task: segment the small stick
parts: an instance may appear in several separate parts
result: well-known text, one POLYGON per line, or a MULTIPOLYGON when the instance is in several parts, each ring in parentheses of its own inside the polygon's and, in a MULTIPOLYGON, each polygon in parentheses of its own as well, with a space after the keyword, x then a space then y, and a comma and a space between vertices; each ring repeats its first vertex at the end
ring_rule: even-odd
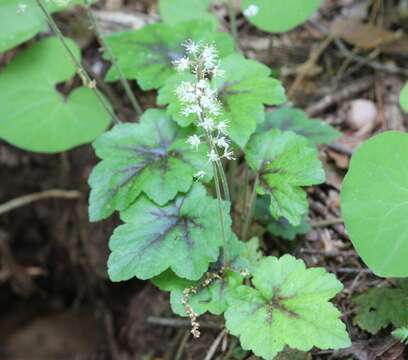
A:
POLYGON ((320 227, 325 227, 338 224, 343 224, 344 222, 345 221, 341 218, 331 218, 333 219, 329 219, 319 220, 311 222, 311 226, 315 228, 320 227))
POLYGON ((180 343, 180 345, 178 349, 177 353, 175 357, 175 360, 180 360, 183 354, 189 338, 190 336, 190 332, 191 331, 187 330, 184 335, 180 343))
POLYGON ((219 345, 223 338, 227 333, 227 330, 225 329, 223 330, 222 330, 212 344, 204 359, 205 360, 211 360, 213 357, 219 345))
POLYGON ((36 201, 49 198, 75 199, 81 198, 81 192, 74 190, 70 190, 52 189, 41 192, 34 193, 22 196, 9 201, 5 203, 0 205, 0 215, 4 214, 15 209, 29 204, 36 201))
POLYGON ((64 37, 51 15, 46 8, 41 0, 36 0, 37 5, 43 13, 47 20, 50 26, 54 33, 58 38, 67 52, 77 71, 78 76, 80 77, 84 85, 92 90, 99 101, 106 111, 117 124, 121 122, 114 113, 108 105, 105 100, 96 88, 96 84, 94 80, 92 80, 80 62, 78 61, 66 42, 64 37))
POLYGON ((128 81, 127 81, 123 72, 116 59, 110 46, 105 40, 97 20, 91 8, 90 1, 86 0, 85 3, 85 8, 87 12, 89 18, 91 22, 92 27, 94 30, 100 44, 106 52, 112 64, 116 70, 119 76, 119 79, 136 113, 140 116, 142 115, 143 111, 138 101, 134 95, 132 91, 128 81))

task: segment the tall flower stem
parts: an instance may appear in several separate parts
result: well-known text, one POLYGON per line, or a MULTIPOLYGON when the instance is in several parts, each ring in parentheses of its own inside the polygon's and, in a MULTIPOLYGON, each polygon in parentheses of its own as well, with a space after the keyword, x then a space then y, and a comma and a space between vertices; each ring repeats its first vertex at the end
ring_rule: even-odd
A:
POLYGON ((85 8, 88 16, 91 22, 92 27, 94 30, 100 44, 106 52, 108 56, 110 61, 117 72, 119 76, 119 79, 127 95, 132 106, 136 113, 140 116, 143 112, 143 111, 138 101, 134 95, 128 82, 126 79, 124 74, 116 59, 110 46, 105 40, 97 20, 91 8, 90 0, 85 0, 85 8))
POLYGON ((248 231, 253 217, 255 207, 256 195, 257 195, 256 190, 259 180, 259 174, 257 174, 255 179, 254 182, 252 191, 249 203, 248 211, 246 216, 244 220, 244 223, 242 233, 242 239, 243 241, 247 240, 248 231))
POLYGON ((230 202, 231 202, 231 197, 230 195, 228 181, 222 164, 221 160, 217 160, 216 163, 221 180, 222 185, 225 199, 226 200, 230 202))
POLYGON ((77 59, 68 45, 62 33, 55 22, 42 0, 36 0, 37 5, 43 13, 47 20, 47 21, 54 33, 60 41, 67 52, 76 69, 78 75, 81 79, 84 85, 89 88, 93 91, 98 100, 106 111, 117 124, 121 122, 117 116, 114 113, 103 97, 96 88, 95 81, 91 79, 91 78, 82 65, 77 59))

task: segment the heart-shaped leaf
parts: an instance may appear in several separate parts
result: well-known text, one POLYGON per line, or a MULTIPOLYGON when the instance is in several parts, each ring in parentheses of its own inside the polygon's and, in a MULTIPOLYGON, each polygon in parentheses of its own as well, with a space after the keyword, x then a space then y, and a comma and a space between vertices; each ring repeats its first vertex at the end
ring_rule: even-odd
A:
MULTIPOLYGON (((46 19, 36 3, 36 0, 0 0, 0 12, 1 16, 0 27, 0 53, 1 53, 20 44, 36 35, 38 33, 47 29, 47 23, 46 19)), ((44 5, 50 13, 60 11, 69 6, 77 4, 83 4, 85 0, 68 0, 64 2, 52 1, 43 1, 44 5)))
POLYGON ((320 119, 309 119, 306 113, 300 109, 283 107, 268 113, 267 111, 265 121, 259 128, 260 132, 269 130, 275 128, 285 131, 292 131, 307 138, 313 145, 325 144, 329 144, 341 135, 341 133, 320 119))
MULTIPOLYGON (((236 142, 240 147, 244 147, 252 133, 255 132, 257 124, 263 122, 265 118, 264 104, 273 105, 281 104, 286 100, 283 87, 279 81, 270 77, 272 71, 266 66, 253 60, 248 60, 237 54, 234 54, 220 60, 220 69, 225 71, 225 76, 212 79, 212 87, 218 91, 218 96, 222 103, 224 111, 219 117, 229 122, 229 128, 230 138, 236 142)), ((178 98, 175 90, 180 85, 182 81, 192 80, 193 75, 185 74, 177 74, 171 78, 159 92, 158 103, 162 105, 169 104, 168 111, 181 126, 185 126, 197 120, 197 116, 193 113, 186 117, 181 112, 183 105, 178 98)))
MULTIPOLYGON (((55 89, 56 84, 70 79, 75 73, 75 68, 71 62, 63 46, 57 38, 48 38, 37 43, 30 48, 20 53, 16 57, 0 74, 0 137, 10 143, 26 150, 51 153, 67 150, 81 144, 90 142, 103 132, 110 123, 110 117, 98 100, 91 89, 84 87, 77 88, 66 98, 55 89)), ((72 40, 65 39, 78 60, 80 59, 80 51, 72 40)))
MULTIPOLYGON (((109 245, 112 252, 108 262, 108 272, 112 281, 121 281, 135 277, 146 279, 156 276, 168 269, 172 270, 177 276, 197 281, 207 270, 210 263, 217 260, 222 240, 218 217, 213 215, 217 212, 217 200, 208 197, 203 186, 196 184, 188 194, 178 196, 173 202, 161 207, 150 201, 146 196, 142 196, 127 210, 121 213, 121 217, 125 224, 116 228, 110 240, 109 245)), ((223 201, 222 208, 226 229, 230 229, 229 204, 223 201)))
POLYGON ((318 9, 322 2, 322 0, 288 0, 284 1, 280 0, 241 0, 241 8, 244 14, 249 21, 260 29, 270 32, 277 33, 285 32, 301 24, 305 21, 318 9))
POLYGON ((309 146, 307 139, 292 132, 282 132, 276 128, 263 133, 257 133, 252 136, 245 150, 246 159, 251 168, 255 171, 259 173, 259 184, 256 189, 259 195, 269 195, 270 199, 270 203, 269 208, 272 216, 276 219, 284 217, 288 220, 290 224, 296 226, 300 224, 303 216, 307 213, 308 205, 305 191, 301 187, 308 186, 324 182, 325 177, 323 169, 318 157, 317 150, 309 146))
MULTIPOLYGON (((176 73, 173 62, 185 56, 185 49, 182 45, 185 41, 190 39, 196 42, 209 43, 215 44, 219 52, 220 57, 226 56, 234 51, 234 46, 232 38, 225 33, 215 31, 215 27, 211 23, 204 21, 190 21, 172 25, 163 23, 147 25, 141 29, 115 33, 106 38, 115 56, 125 75, 129 79, 136 79, 143 90, 161 88, 167 81, 167 79, 176 73)), ((107 74, 107 81, 118 80, 118 75, 113 66, 107 74)))
POLYGON ((308 351, 314 346, 324 349, 334 349, 347 347, 351 344, 344 325, 340 319, 341 314, 328 300, 342 290, 342 285, 332 274, 328 274, 323 268, 306 269, 303 261, 298 260, 291 256, 285 255, 279 259, 272 257, 267 257, 261 260, 254 274, 252 281, 255 288, 247 286, 240 286, 227 294, 228 306, 225 316, 227 329, 234 335, 240 338, 241 345, 244 349, 253 351, 256 355, 268 360, 272 359, 287 345, 292 348, 304 351, 308 351))
POLYGON ((408 134, 393 131, 389 131, 371 138, 358 148, 352 157, 349 169, 342 186, 341 195, 341 209, 347 230, 355 248, 363 260, 378 276, 389 277, 408 277, 408 231, 406 225, 408 214, 408 173, 406 166, 408 159, 408 134))
POLYGON ((184 21, 197 20, 204 20, 209 21, 217 25, 217 18, 211 14, 208 10, 210 4, 210 0, 159 0, 159 12, 161 17, 163 21, 170 24, 184 21), (181 12, 180 9, 184 9, 181 12))
POLYGON ((159 205, 163 205, 174 198, 178 192, 187 192, 190 188, 193 180, 193 176, 199 169, 206 172, 206 181, 212 177, 211 167, 207 160, 205 145, 201 145, 197 151, 191 148, 186 142, 187 137, 190 133, 190 129, 180 129, 163 110, 151 109, 143 114, 139 124, 123 124, 117 125, 110 131, 102 135, 94 144, 96 153, 102 160, 94 169, 89 179, 89 183, 91 187, 89 212, 91 221, 96 221, 107 217, 117 210, 123 211, 129 207, 142 192, 159 205))

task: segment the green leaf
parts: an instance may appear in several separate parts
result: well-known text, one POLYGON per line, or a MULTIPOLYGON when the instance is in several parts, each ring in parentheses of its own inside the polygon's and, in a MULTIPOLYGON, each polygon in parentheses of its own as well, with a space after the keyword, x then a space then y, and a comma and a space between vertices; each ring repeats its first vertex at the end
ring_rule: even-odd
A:
POLYGON ((405 112, 408 112, 408 81, 402 89, 400 95, 400 104, 402 108, 405 112))
POLYGON ((276 219, 284 217, 288 220, 291 225, 296 226, 300 224, 303 216, 307 213, 308 207, 306 192, 300 187, 318 184, 324 182, 325 176, 322 166, 318 158, 318 154, 316 149, 310 147, 307 139, 292 132, 282 132, 276 129, 273 129, 266 132, 254 134, 248 144, 245 150, 246 159, 250 167, 255 171, 259 173, 259 184, 256 189, 258 194, 263 195, 267 195, 271 198, 269 208, 272 216, 276 219))
POLYGON ((307 234, 311 228, 306 215, 302 217, 301 223, 296 226, 291 225, 286 218, 282 217, 276 220, 271 217, 269 209, 269 200, 268 196, 261 196, 256 199, 255 214, 255 218, 262 224, 266 226, 267 231, 276 236, 283 238, 287 240, 294 240, 298 234, 299 235, 307 234))
MULTIPOLYGON (((228 270, 221 278, 215 279, 211 282, 209 286, 202 286, 207 277, 195 282, 179 278, 173 272, 169 270, 152 279, 154 284, 164 291, 171 291, 170 300, 171 306, 174 313, 181 316, 187 316, 182 302, 184 289, 194 287, 198 288, 196 294, 191 294, 188 302, 198 316, 208 312, 217 315, 221 314, 227 309, 226 295, 228 291, 242 284, 244 278, 244 274, 248 274, 255 270, 261 255, 258 251, 259 245, 258 239, 255 238, 245 243, 237 240, 235 236, 231 236, 229 244, 229 252, 231 259, 231 270, 228 270)), ((222 255, 217 262, 212 265, 209 270, 209 274, 219 273, 222 267, 222 255)))
POLYGON ((260 126, 259 130, 260 132, 269 130, 275 128, 285 131, 292 131, 307 138, 313 145, 325 144, 329 144, 341 135, 341 133, 320 119, 309 119, 306 113, 300 109, 283 107, 268 113, 267 111, 266 116, 265 123, 260 126))
POLYGON ((408 135, 394 131, 389 131, 371 138, 359 147, 352 157, 348 172, 343 183, 341 193, 341 208, 346 228, 355 248, 363 260, 373 271, 376 275, 386 277, 408 277, 408 234, 406 223, 408 216, 408 172, 406 166, 408 159, 408 135))
MULTIPOLYGON (((253 60, 248 60, 237 54, 234 54, 220 60, 220 68, 225 71, 225 77, 212 79, 212 84, 213 88, 218 90, 218 95, 224 107, 224 113, 220 115, 220 118, 229 122, 230 126, 229 130, 231 139, 237 143, 240 147, 244 147, 252 133, 255 132, 257 124, 263 122, 265 118, 264 104, 273 105, 277 105, 281 104, 286 100, 283 87, 279 81, 270 77, 271 70, 266 66, 253 60)), ((177 74, 171 78, 159 92, 158 100, 158 104, 165 105, 169 104, 168 111, 181 126, 185 126, 197 120, 196 115, 192 114, 187 118, 180 113, 183 106, 176 95, 175 91, 182 81, 191 81, 194 79, 193 75, 187 74, 177 74)))
MULTIPOLYGON (((224 57, 234 51, 234 44, 232 38, 225 33, 216 32, 214 27, 211 23, 204 21, 192 21, 175 24, 174 25, 162 23, 147 25, 139 30, 133 30, 115 33, 106 38, 127 79, 136 79, 143 90, 157 89, 163 86, 171 76, 176 73, 172 62, 185 56, 185 50, 182 45, 186 40, 190 39, 196 42, 211 43, 216 44, 220 57, 224 57)), ((118 74, 112 66, 107 75, 107 81, 119 80, 118 74)))
MULTIPOLYGON (((217 200, 208 197, 203 186, 196 183, 188 194, 177 197, 173 202, 161 207, 155 204, 145 196, 141 196, 130 208, 120 214, 125 224, 116 228, 109 242, 109 246, 112 251, 108 261, 108 272, 112 281, 121 281, 136 277, 143 279, 148 279, 158 275, 170 268, 177 276, 197 281, 207 271, 209 264, 218 258, 219 248, 222 244, 222 237, 220 231, 218 217, 213 215, 217 213, 217 200)), ((229 214, 229 204, 225 202, 222 205, 226 228, 230 229, 231 221, 229 214)))
POLYGON ((392 335, 399 340, 399 341, 408 345, 408 327, 405 326, 394 330, 393 332, 392 330, 392 335))
POLYGON ((149 109, 142 116, 139 124, 123 124, 117 125, 110 131, 102 135, 94 144, 95 152, 102 160, 94 169, 89 179, 91 189, 89 214, 92 222, 108 217, 116 210, 122 211, 127 209, 142 192, 159 205, 163 205, 174 198, 178 192, 187 192, 191 187, 193 180, 193 175, 199 170, 206 171, 206 181, 212 177, 212 171, 206 156, 206 145, 201 145, 197 151, 192 149, 186 142, 187 136, 191 134, 190 129, 180 129, 163 110, 149 109))
POLYGON ((159 12, 161 17, 163 21, 167 23, 172 24, 185 21, 196 20, 205 20, 211 22, 217 27, 218 23, 218 19, 209 12, 210 0, 159 0, 159 12))
POLYGON ((391 324, 396 327, 404 326, 408 324, 408 289, 399 287, 397 288, 375 288, 369 289, 364 293, 356 297, 352 300, 356 306, 356 315, 353 321, 354 325, 358 325, 362 329, 372 334, 376 334, 382 329, 391 324))
POLYGON ((280 0, 241 0, 241 9, 248 20, 257 27, 265 31, 276 33, 286 32, 306 21, 320 6, 323 0, 288 0, 284 1, 280 0))
MULTIPOLYGON (((1 53, 20 44, 36 35, 38 33, 47 29, 47 22, 43 14, 34 0, 0 0, 0 53, 1 53), (26 5, 25 9, 19 7, 19 5, 26 5)), ((60 11, 69 6, 77 4, 83 4, 83 0, 71 0, 66 2, 66 4, 58 4, 52 1, 43 1, 46 8, 51 12, 55 12, 60 11)))
MULTIPOLYGON (((0 74, 0 137, 10 143, 24 149, 32 151, 53 153, 67 150, 79 145, 90 142, 106 129, 110 122, 110 117, 98 100, 92 90, 86 87, 79 87, 72 91, 67 98, 56 90, 56 85, 73 77, 76 71, 65 50, 57 38, 48 38, 37 43, 28 49, 20 53, 16 57, 0 74)), ((65 39, 78 60, 80 60, 80 50, 72 40, 65 39)))
POLYGON ((286 345, 292 348, 304 351, 308 351, 314 346, 324 349, 336 349, 350 346, 350 342, 344 325, 339 318, 341 314, 328 300, 335 296, 342 289, 342 285, 332 274, 328 274, 323 268, 306 269, 302 260, 298 260, 288 254, 279 259, 274 257, 267 257, 261 260, 254 274, 252 281, 255 288, 247 286, 240 286, 228 294, 228 308, 225 315, 227 329, 234 335, 240 338, 241 345, 244 349, 253 351, 255 355, 268 359, 273 359, 286 345))

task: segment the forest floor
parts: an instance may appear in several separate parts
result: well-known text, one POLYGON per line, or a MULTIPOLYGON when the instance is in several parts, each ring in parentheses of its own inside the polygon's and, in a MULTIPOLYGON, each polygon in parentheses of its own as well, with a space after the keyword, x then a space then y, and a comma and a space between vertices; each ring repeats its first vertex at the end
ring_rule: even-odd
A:
MULTIPOLYGON (((149 283, 136 280, 114 284, 107 279, 106 268, 109 235, 120 222, 118 217, 97 223, 89 223, 87 210, 88 176, 97 161, 91 146, 87 145, 59 155, 30 154, 0 141, 0 204, 25 195, 53 189, 75 190, 68 198, 54 197, 32 202, 11 211, 0 213, 0 360, 154 360, 203 359, 222 329, 222 324, 208 315, 202 319, 203 332, 199 341, 188 337, 189 322, 172 317, 167 296, 149 283)), ((311 231, 291 242, 266 236, 260 240, 266 254, 290 253, 303 259, 310 266, 322 266, 334 273, 344 285, 344 290, 334 301, 342 313, 353 343, 351 348, 337 352, 315 350, 309 353, 284 353, 279 359, 325 359, 392 360, 408 358, 404 346, 392 337, 387 329, 374 336, 362 331, 353 324, 354 312, 352 297, 365 290, 392 281, 376 277, 364 265, 354 251, 341 219, 339 203, 339 191, 353 151, 363 141, 378 132, 388 129, 407 131, 408 120, 398 105, 398 94, 408 75, 408 8, 406 0, 326 0, 319 13, 304 25, 285 34, 273 35, 258 31, 239 15, 238 24, 241 50, 247 57, 256 59, 279 71, 279 78, 284 82, 290 101, 313 117, 323 119, 342 132, 343 136, 330 145, 318 148, 328 177, 325 184, 309 189, 311 231)), ((136 27, 158 20, 156 0, 106 0, 95 13, 106 31, 136 27)), ((55 16, 64 33, 78 40, 84 55, 84 63, 96 79, 102 79, 109 65, 100 59, 97 40, 87 28, 82 10, 77 9, 55 16)), ((110 83, 102 89, 112 102, 119 116, 126 121, 134 121, 134 116, 120 87, 110 83)), ((226 337, 211 359, 257 359, 242 352, 231 337, 226 337)), ((155 92, 142 92, 133 81, 132 86, 144 109, 155 106, 155 92)), ((229 14, 223 6, 217 6, 214 10, 226 28, 229 14)), ((5 65, 22 47, 0 56, 0 66, 5 65)))

